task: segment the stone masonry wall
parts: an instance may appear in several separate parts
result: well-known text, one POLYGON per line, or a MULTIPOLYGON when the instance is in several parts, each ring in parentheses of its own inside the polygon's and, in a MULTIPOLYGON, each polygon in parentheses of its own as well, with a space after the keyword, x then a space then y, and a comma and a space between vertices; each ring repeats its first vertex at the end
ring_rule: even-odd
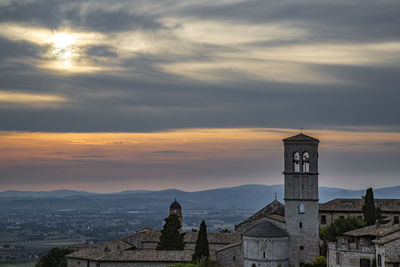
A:
POLYGON ((286 229, 290 236, 290 255, 291 263, 297 267, 301 263, 311 263, 315 257, 319 257, 319 233, 318 210, 318 201, 304 201, 300 202, 304 205, 304 213, 299 213, 298 210, 299 201, 285 201, 285 207, 286 229))
POLYGON ((220 263, 221 263, 222 267, 238 267, 242 266, 242 255, 241 250, 242 252, 242 246, 240 245, 236 245, 238 246, 231 247, 217 251, 216 258, 220 263))

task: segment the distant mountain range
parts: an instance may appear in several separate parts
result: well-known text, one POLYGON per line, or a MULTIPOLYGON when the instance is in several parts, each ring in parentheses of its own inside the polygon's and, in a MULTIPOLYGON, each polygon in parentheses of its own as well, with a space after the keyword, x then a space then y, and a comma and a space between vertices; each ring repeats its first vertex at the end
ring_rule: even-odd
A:
MULTIPOLYGON (((129 191, 124 191, 116 193, 106 194, 93 193, 81 191, 67 190, 45 191, 16 191, 12 190, 8 191, 0 192, 0 201, 18 201, 27 204, 25 199, 30 199, 36 203, 39 201, 45 203, 50 206, 55 205, 59 208, 59 206, 94 208, 92 207, 99 205, 105 208, 115 208, 119 207, 124 208, 131 206, 161 207, 168 206, 171 201, 175 198, 180 202, 191 208, 203 208, 207 207, 232 209, 240 207, 245 209, 247 208, 258 209, 263 207, 274 199, 276 193, 278 200, 283 201, 283 185, 244 185, 235 187, 223 188, 193 192, 189 192, 173 189, 158 191, 141 190, 129 191), (47 198, 51 198, 53 203, 48 203, 47 198), (59 203, 66 203, 64 206, 59 203)), ((320 187, 319 192, 320 202, 325 202, 335 198, 360 198, 365 194, 365 190, 351 190, 339 188, 320 187)), ((375 198, 400 198, 400 186, 374 189, 375 198)))

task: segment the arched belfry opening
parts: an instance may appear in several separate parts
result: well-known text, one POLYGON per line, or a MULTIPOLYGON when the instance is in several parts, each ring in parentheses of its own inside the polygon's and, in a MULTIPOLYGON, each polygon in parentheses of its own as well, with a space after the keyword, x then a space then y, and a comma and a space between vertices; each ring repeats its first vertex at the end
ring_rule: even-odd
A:
POLYGON ((302 158, 302 171, 306 173, 308 173, 310 170, 310 157, 308 152, 304 152, 302 158))
POLYGON ((294 172, 300 172, 300 156, 299 152, 295 152, 293 155, 293 168, 294 172))

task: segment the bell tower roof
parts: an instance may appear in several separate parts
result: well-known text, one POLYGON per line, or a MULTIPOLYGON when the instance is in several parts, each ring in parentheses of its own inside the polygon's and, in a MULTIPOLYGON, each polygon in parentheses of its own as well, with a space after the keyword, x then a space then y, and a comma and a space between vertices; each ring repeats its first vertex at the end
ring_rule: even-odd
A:
POLYGON ((302 133, 301 133, 294 136, 284 139, 283 138, 283 142, 315 142, 319 143, 319 140, 310 136, 306 135, 302 133))
POLYGON ((171 203, 170 208, 171 209, 181 209, 181 206, 176 200, 175 198, 174 202, 171 203))

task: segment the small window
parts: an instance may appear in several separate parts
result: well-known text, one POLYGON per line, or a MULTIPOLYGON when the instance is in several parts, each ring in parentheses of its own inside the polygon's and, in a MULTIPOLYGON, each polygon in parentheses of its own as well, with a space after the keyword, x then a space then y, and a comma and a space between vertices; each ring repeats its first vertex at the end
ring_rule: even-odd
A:
POLYGON ((298 213, 302 213, 300 214, 305 213, 305 209, 303 204, 301 204, 303 203, 299 204, 298 209, 298 213))
POLYGON ((263 255, 264 260, 266 256, 266 252, 264 250, 263 255))
POLYGON ((340 254, 338 251, 336 254, 336 264, 338 264, 339 266, 340 262, 340 254))
POLYGON ((344 216, 340 216, 340 219, 344 219, 344 216))
POLYGON ((394 216, 394 224, 399 224, 399 216, 394 216))
POLYGON ((236 257, 234 255, 233 257, 233 262, 237 261, 236 260, 236 257))
POLYGON ((370 267, 371 265, 370 260, 368 259, 360 259, 360 267, 370 267))
POLYGON ((378 267, 380 267, 382 266, 382 258, 380 254, 378 254, 378 261, 377 259, 378 263, 377 261, 378 267))
POLYGON ((300 156, 299 152, 295 152, 293 156, 294 172, 300 172, 300 156))
POLYGON ((326 222, 326 217, 327 216, 323 215, 321 217, 321 224, 324 225, 328 222, 326 222))
POLYGON ((307 172, 308 174, 309 170, 309 154, 308 152, 304 152, 303 154, 302 161, 302 165, 303 169, 302 167, 303 172, 307 172))
POLYGON ((299 228, 302 229, 303 225, 302 226, 302 222, 299 223, 299 228))
POLYGON ((300 250, 304 250, 304 246, 300 246, 300 250))

